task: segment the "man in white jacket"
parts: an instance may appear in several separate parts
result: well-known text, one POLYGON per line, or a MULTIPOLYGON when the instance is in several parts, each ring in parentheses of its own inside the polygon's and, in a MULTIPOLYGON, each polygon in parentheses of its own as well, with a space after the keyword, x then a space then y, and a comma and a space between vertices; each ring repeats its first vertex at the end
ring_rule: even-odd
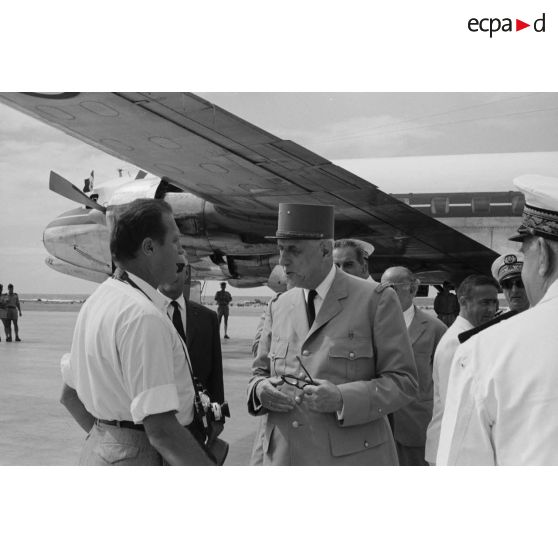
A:
POLYGON ((437 458, 438 465, 558 465, 558 376, 556 372, 558 359, 558 215, 558 179, 526 174, 513 182, 525 195, 525 206, 522 223, 512 240, 520 242, 524 260, 522 276, 531 307, 512 319, 495 325, 471 338, 457 350, 451 370, 437 458))
POLYGON ((491 320, 495 315, 498 308, 498 285, 492 277, 480 275, 471 275, 460 284, 457 290, 460 307, 460 313, 456 319, 441 338, 435 352, 433 364, 433 376, 434 390, 432 419, 427 430, 425 452, 425 460, 431 465, 435 464, 441 425, 444 412, 448 381, 451 365, 456 351, 460 344, 458 338, 459 334, 491 320))

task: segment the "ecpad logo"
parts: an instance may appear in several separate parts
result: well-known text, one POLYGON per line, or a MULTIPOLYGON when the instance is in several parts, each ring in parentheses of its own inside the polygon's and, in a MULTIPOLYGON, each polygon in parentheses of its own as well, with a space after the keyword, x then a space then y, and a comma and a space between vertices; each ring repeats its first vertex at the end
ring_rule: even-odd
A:
MULTIPOLYGON (((495 32, 507 32, 520 31, 531 26, 532 25, 519 19, 515 18, 515 30, 513 27, 512 18, 480 18, 482 19, 472 18, 468 22, 468 29, 472 32, 488 32, 491 39, 495 32)), ((535 32, 545 32, 545 13, 543 13, 541 17, 535 20, 532 27, 535 32)))

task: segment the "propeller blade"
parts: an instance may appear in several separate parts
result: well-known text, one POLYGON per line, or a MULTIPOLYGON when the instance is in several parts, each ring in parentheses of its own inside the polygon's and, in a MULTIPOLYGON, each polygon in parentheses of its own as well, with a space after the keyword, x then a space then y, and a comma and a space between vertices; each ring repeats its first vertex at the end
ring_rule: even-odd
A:
POLYGON ((49 189, 54 192, 68 199, 90 208, 99 210, 103 213, 106 213, 106 208, 92 200, 88 196, 67 180, 51 170, 49 184, 49 189))

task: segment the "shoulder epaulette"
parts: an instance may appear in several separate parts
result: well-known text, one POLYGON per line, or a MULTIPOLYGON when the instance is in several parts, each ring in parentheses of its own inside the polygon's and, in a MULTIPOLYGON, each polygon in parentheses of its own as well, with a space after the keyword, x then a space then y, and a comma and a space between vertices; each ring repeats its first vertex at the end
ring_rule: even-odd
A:
POLYGON ((375 292, 378 293, 382 293, 385 289, 389 287, 389 285, 385 284, 379 283, 375 289, 375 292))

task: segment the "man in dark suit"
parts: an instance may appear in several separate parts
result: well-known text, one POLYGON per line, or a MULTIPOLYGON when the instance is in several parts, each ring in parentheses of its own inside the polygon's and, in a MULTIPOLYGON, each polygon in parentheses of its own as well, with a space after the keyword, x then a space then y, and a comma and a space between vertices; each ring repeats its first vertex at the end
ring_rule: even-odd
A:
MULTIPOLYGON (((185 339, 194 374, 208 394, 212 402, 224 403, 224 391, 221 346, 219 336, 219 327, 216 313, 202 305, 185 299, 183 292, 185 282, 187 278, 187 265, 178 274, 177 280, 172 283, 159 285, 159 291, 169 299, 167 307, 167 314, 174 324, 180 336, 185 339)), ((203 430, 200 421, 196 418, 190 430, 197 438, 201 440, 203 430)), ((212 423, 212 430, 210 434, 210 440, 214 440, 223 431, 223 423, 212 423)))
POLYGON ((414 401, 396 411, 393 415, 394 436, 400 465, 429 465, 425 460, 425 447, 427 427, 432 417, 433 405, 433 378, 432 374, 434 354, 439 341, 447 328, 444 323, 416 307, 413 302, 419 286, 419 281, 410 270, 404 267, 391 267, 386 270, 382 276, 382 284, 390 286, 395 290, 402 308, 417 368, 419 385, 418 398, 414 401))

